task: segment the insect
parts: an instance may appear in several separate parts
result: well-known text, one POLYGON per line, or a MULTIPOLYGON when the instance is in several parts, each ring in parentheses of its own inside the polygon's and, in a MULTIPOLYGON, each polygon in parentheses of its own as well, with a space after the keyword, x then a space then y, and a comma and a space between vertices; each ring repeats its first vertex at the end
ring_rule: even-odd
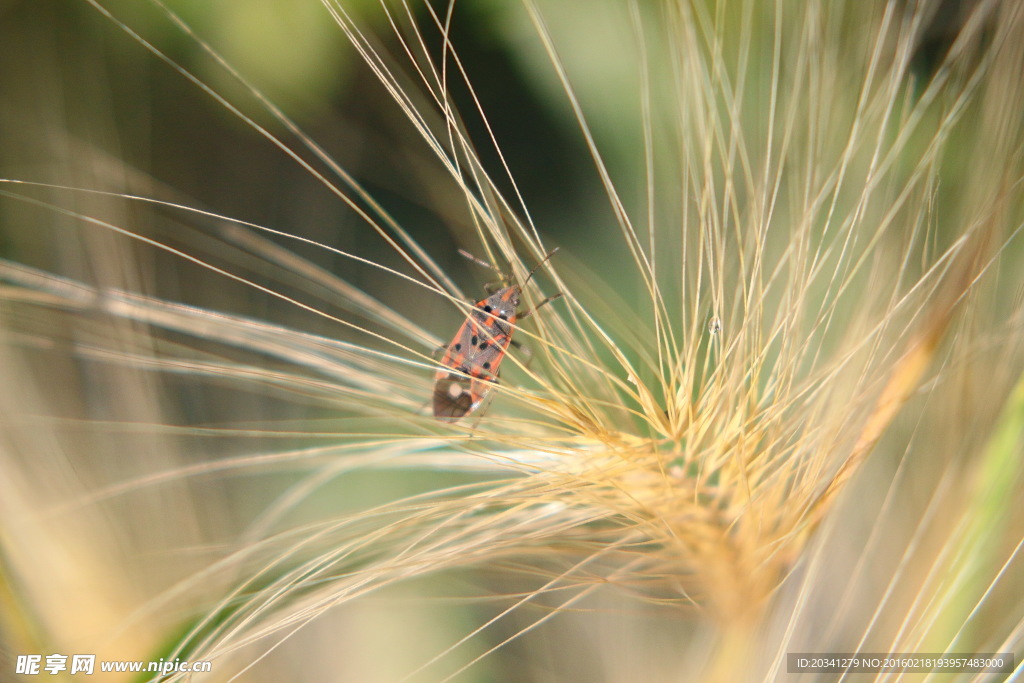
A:
MULTIPOLYGON (((440 363, 445 367, 436 373, 432 400, 434 416, 441 421, 454 422, 477 409, 481 404, 492 386, 498 382, 499 367, 512 340, 513 325, 560 296, 561 292, 546 298, 530 311, 519 314, 522 290, 539 267, 556 252, 557 248, 547 254, 531 271, 522 285, 514 284, 501 288, 474 304, 474 308, 447 347, 440 363)), ((461 255, 490 268, 490 264, 477 259, 467 252, 460 250, 461 255)))

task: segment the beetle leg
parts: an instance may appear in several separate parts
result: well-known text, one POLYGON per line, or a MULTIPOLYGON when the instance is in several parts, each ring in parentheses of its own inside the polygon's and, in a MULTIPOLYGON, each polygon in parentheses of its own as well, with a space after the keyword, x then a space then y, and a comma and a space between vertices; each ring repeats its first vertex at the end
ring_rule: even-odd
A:
POLYGON ((522 361, 523 366, 528 368, 534 355, 530 347, 521 343, 517 340, 510 340, 510 345, 516 348, 524 357, 522 361))
POLYGON ((537 304, 534 308, 523 313, 517 316, 517 320, 522 320, 533 314, 543 306, 559 298, 564 294, 558 293, 548 297, 537 304))

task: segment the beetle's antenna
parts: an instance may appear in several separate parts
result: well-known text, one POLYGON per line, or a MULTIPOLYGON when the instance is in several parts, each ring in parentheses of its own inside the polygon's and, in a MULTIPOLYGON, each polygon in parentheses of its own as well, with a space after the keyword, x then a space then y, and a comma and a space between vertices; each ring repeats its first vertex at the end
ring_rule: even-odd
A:
POLYGON ((458 253, 464 257, 476 263, 489 269, 495 270, 497 272, 501 273, 501 271, 489 262, 485 261, 462 249, 458 249, 458 253))
POLYGON ((556 247, 549 252, 548 252, 544 258, 536 264, 529 274, 525 281, 523 283, 524 287, 530 280, 539 267, 547 261, 558 251, 559 247, 556 247))
MULTIPOLYGON (((493 270, 503 275, 504 279, 508 277, 502 273, 502 271, 490 263, 475 256, 467 251, 462 249, 458 249, 458 253, 464 257, 480 265, 493 270)), ((534 266, 523 283, 523 287, 529 282, 535 272, 559 250, 559 247, 556 247, 547 253, 545 257, 534 266)))

